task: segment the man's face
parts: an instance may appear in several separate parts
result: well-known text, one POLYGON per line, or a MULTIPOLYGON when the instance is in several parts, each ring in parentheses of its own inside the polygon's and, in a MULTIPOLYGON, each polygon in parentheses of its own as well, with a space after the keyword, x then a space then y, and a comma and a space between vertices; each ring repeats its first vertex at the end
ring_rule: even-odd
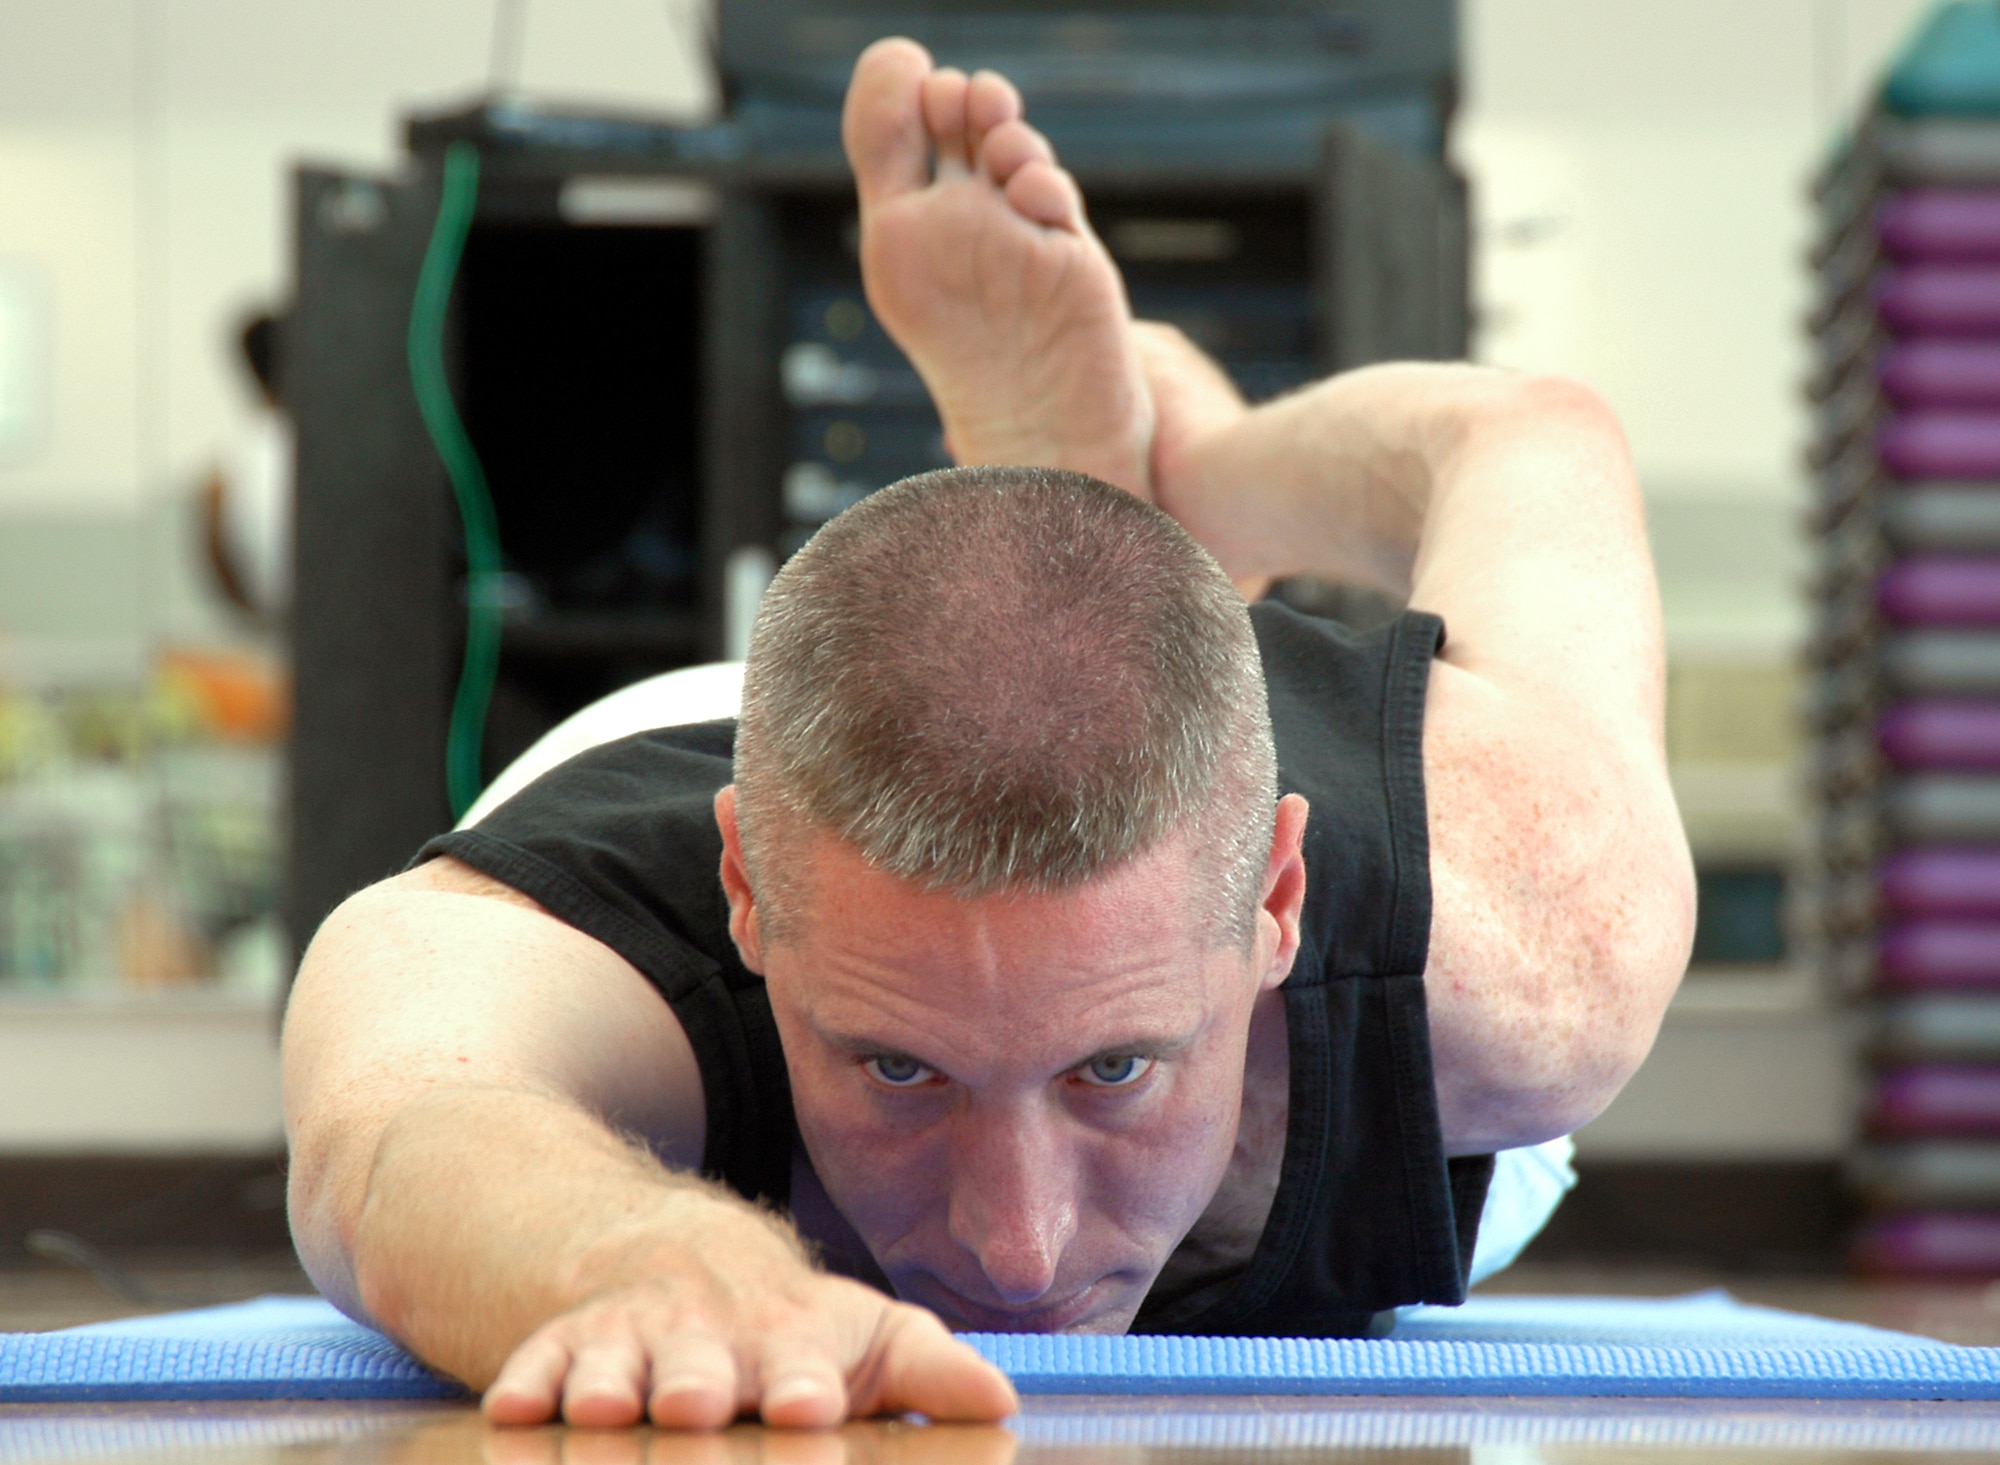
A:
POLYGON ((927 1306, 954 1326, 978 1330, 1119 1331, 1127 1327, 1158 1271, 1214 1195, 1235 1144, 1250 1014, 1259 992, 1282 982, 1291 952, 1274 919, 1261 915, 1252 948, 1217 943, 1201 930, 1190 852, 1175 841, 1073 892, 962 898, 926 891, 875 869, 841 842, 823 836, 804 843, 806 904, 786 942, 756 950, 786 1053, 802 1139, 821 1182, 903 1299, 927 1306))

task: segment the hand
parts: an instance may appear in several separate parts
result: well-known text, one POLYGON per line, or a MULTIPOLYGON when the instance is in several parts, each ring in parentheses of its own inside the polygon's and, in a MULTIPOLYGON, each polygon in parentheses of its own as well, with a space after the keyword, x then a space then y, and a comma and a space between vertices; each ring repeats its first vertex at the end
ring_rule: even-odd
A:
POLYGON ((810 1428, 833 1425, 850 1416, 911 1412, 946 1421, 994 1421, 1018 1410, 1018 1399, 1004 1376, 923 1309, 894 1301, 858 1283, 799 1268, 753 1298, 713 1277, 700 1283, 682 1276, 620 1287, 546 1323, 517 1347, 483 1397, 484 1415, 497 1424, 541 1424, 560 1416, 573 1426, 624 1427, 646 1421, 669 1427, 713 1430, 752 1413, 769 1425, 810 1428))

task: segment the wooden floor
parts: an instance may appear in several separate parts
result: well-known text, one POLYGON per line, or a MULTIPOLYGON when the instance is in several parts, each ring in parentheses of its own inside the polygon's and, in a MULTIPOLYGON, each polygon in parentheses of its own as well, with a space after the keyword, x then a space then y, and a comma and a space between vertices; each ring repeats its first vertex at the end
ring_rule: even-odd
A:
MULTIPOLYGON (((239 1405, 0 1407, 0 1465, 33 1460, 207 1461, 305 1465, 309 1462, 498 1465, 1031 1465, 1067 1460, 1100 1465, 1188 1465, 1229 1460, 1455 1462, 1483 1465, 1572 1465, 1686 1461, 1910 1461, 2000 1459, 2000 1405, 1637 1400, 1177 1398, 1030 1399, 1024 1414, 1003 1428, 962 1428, 873 1421, 826 1434, 779 1434, 745 1426, 717 1436, 679 1436, 643 1431, 490 1430, 467 1406, 239 1405)), ((1871 1284, 1827 1278, 1723 1278, 1691 1272, 1530 1267, 1509 1274, 1485 1290, 1666 1295, 1722 1284, 1746 1300, 1892 1327, 1962 1343, 2000 1346, 2000 1288, 1871 1284)), ((52 1328, 146 1311, 86 1275, 52 1271, 0 1273, 0 1331, 52 1328)), ((217 1270, 154 1264, 115 1281, 167 1305, 186 1306, 303 1287, 295 1268, 277 1263, 217 1270)))

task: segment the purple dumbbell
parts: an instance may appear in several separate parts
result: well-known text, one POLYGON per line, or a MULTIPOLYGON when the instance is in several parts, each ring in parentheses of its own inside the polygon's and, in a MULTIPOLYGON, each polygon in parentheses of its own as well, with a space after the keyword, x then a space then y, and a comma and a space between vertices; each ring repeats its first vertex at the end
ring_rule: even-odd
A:
POLYGON ((1877 872, 1877 888, 1885 907, 1904 916, 2000 916, 2000 849, 1919 847, 1897 852, 1884 861, 1877 872))
POLYGON ((1932 699, 1899 704, 1885 711, 1877 722, 1877 742, 1885 758, 1903 768, 1974 770, 2000 770, 2000 701, 1981 699, 1932 699))
POLYGON ((2000 625, 2000 557, 1925 555, 1911 557, 1891 565, 1877 580, 1877 607, 1889 621, 1907 625, 1960 626, 2000 625))
POLYGON ((1956 262, 2000 260, 2000 189, 1914 189, 1887 197, 1876 210, 1876 233, 1884 254, 1901 261, 1956 262))
POLYGON ((1884 394, 1897 404, 1917 408, 2000 406, 2000 342, 1927 338, 1901 341, 1884 350, 1877 362, 1877 374, 1884 394))
POLYGON ((1961 336, 2000 333, 2000 267, 1976 265, 1925 265, 1889 269, 1876 282, 1876 306, 1881 321, 1894 334, 1912 336, 1961 336))
POLYGON ((1882 427, 1877 438, 1877 455, 1883 467, 1898 478, 1909 480, 1990 480, 2000 476, 2000 412, 1931 409, 1898 414, 1882 427))
POLYGON ((1868 1116, 1869 1129, 1878 1134, 1905 1137, 1954 1135, 2000 1137, 2000 1066, 1977 1064, 1922 1064, 1895 1068, 1877 1077, 1868 1116))
POLYGON ((1937 988, 2000 987, 2000 922, 1953 921, 1928 919, 1897 924, 1882 931, 1878 939, 1877 962, 1884 985, 1894 988, 1937 988))
POLYGON ((2000 1214, 1960 1211, 1906 1211, 1872 1220, 1860 1233, 1850 1256, 1860 1270, 1878 1273, 1947 1276, 2000 1276, 2000 1214))

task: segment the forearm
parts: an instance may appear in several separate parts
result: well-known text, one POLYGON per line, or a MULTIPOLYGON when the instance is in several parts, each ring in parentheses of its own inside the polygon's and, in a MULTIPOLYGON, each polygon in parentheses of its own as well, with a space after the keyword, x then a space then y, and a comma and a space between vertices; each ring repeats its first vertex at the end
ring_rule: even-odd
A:
POLYGON ((798 1244, 785 1225, 693 1177, 668 1170, 577 1108, 533 1093, 487 1088, 441 1088, 407 1102, 382 1131, 343 1250, 356 1295, 371 1317, 430 1363, 483 1389, 522 1340, 547 1321, 621 1285, 707 1283, 722 1275, 773 1283, 808 1268, 798 1244))
POLYGON ((1412 420, 1411 385, 1400 367, 1338 376, 1242 413, 1207 430, 1174 436, 1163 433, 1153 464, 1155 499, 1193 532, 1234 575, 1315 575, 1407 592, 1410 568, 1434 484, 1434 468, 1420 424, 1412 420))
POLYGON ((1445 523, 1453 495, 1481 489, 1521 491, 1506 460, 1543 453, 1551 444, 1610 473, 1618 470, 1623 445, 1579 439, 1564 412, 1552 409, 1546 386, 1511 373, 1461 364, 1403 363, 1351 371, 1250 410, 1209 431, 1163 439, 1154 466, 1157 495, 1169 510, 1190 523, 1232 571, 1315 575, 1370 584, 1408 594, 1417 573, 1419 550, 1445 523))
POLYGON ((1444 617, 1451 633, 1446 659, 1536 694, 1585 702, 1657 737, 1662 685, 1660 620, 1638 484, 1619 425, 1600 400, 1574 383, 1463 365, 1410 363, 1347 372, 1165 447, 1154 463, 1155 497, 1237 576, 1308 574, 1385 589, 1444 617))

